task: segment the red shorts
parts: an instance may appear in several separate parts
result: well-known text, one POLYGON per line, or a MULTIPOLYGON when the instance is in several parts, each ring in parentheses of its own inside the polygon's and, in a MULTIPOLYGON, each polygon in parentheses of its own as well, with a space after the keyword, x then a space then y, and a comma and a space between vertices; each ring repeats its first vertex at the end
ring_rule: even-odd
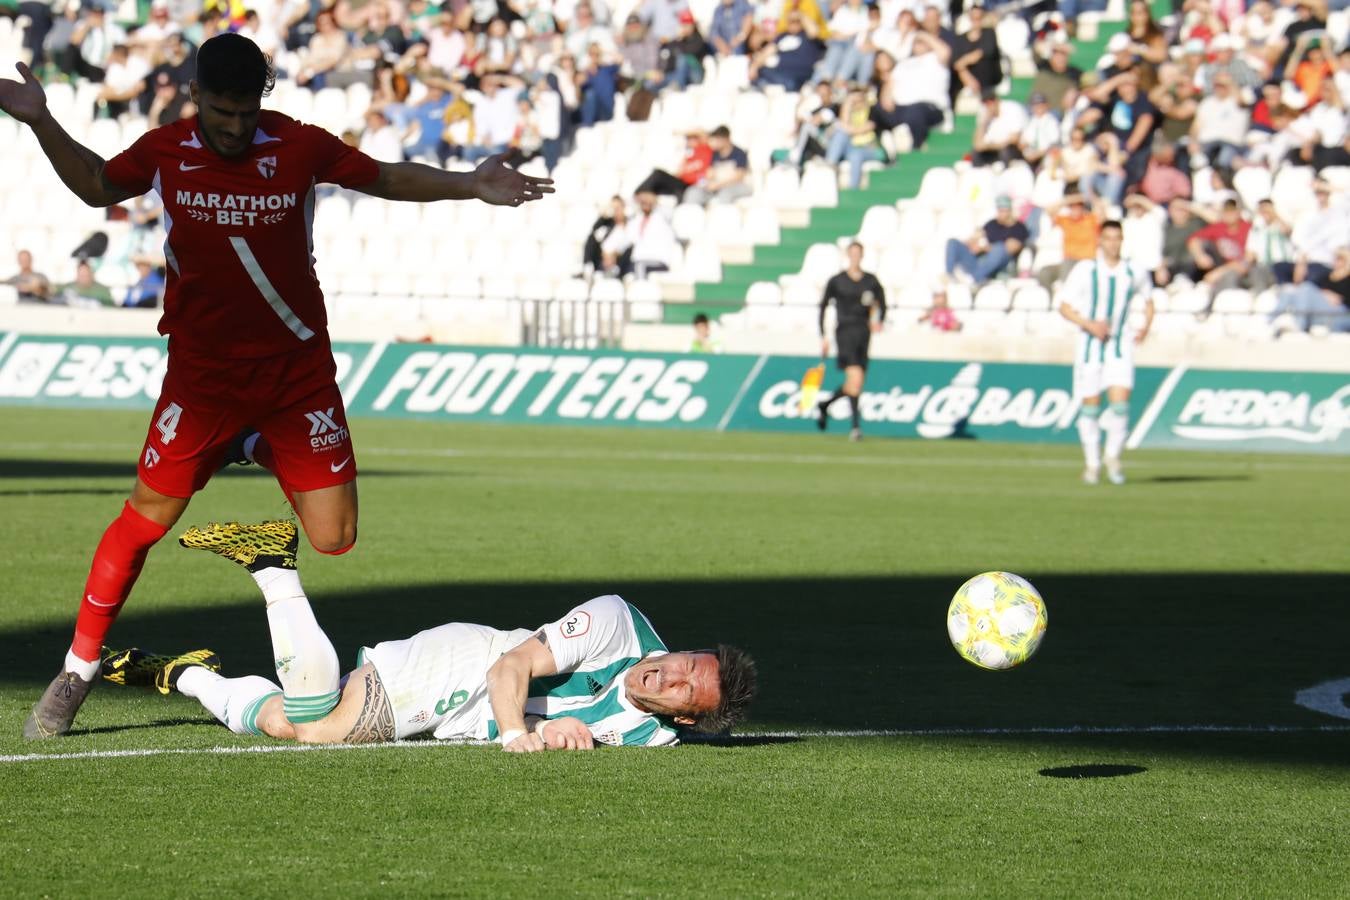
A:
POLYGON ((230 441, 249 425, 262 433, 273 451, 276 478, 291 492, 303 492, 346 483, 356 478, 357 471, 342 398, 336 385, 335 366, 327 340, 321 344, 282 356, 251 360, 215 360, 170 349, 167 371, 138 465, 138 477, 153 490, 171 497, 187 498, 203 487, 221 466, 230 441))

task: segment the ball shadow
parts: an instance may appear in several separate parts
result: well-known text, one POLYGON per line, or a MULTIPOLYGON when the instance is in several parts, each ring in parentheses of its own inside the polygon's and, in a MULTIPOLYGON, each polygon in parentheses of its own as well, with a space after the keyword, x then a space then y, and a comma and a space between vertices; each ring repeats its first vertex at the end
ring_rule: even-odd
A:
POLYGON ((1088 779, 1119 777, 1142 773, 1147 771, 1146 767, 1134 765, 1112 764, 1085 764, 1080 765, 1046 768, 1039 770, 1038 774, 1045 777, 1072 779, 1088 779))

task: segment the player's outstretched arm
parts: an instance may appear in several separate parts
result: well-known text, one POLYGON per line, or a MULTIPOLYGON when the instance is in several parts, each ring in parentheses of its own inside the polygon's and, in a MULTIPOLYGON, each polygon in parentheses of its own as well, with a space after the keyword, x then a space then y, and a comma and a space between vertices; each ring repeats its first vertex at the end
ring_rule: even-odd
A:
POLYGON ((505 165, 502 154, 487 159, 472 173, 448 172, 419 163, 379 163, 379 176, 373 183, 356 188, 359 192, 389 200, 421 202, 476 199, 495 205, 517 206, 554 192, 552 179, 529 176, 505 165))
POLYGON ((530 679, 557 673, 557 665, 542 630, 498 659, 488 670, 486 680, 489 700, 501 737, 503 749, 512 752, 535 752, 547 749, 543 737, 526 728, 524 710, 530 679))
POLYGON ((105 162, 102 157, 75 141, 50 114, 42 86, 24 63, 17 63, 16 68, 22 80, 17 82, 8 79, 0 80, 0 110, 31 127, 42 149, 60 178, 73 193, 89 206, 102 207, 121 202, 135 194, 108 182, 103 173, 105 162))

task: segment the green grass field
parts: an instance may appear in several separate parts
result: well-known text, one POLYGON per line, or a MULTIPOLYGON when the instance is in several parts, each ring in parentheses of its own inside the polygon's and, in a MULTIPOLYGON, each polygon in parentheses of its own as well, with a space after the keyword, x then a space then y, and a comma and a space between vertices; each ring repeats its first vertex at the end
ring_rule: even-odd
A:
MULTIPOLYGON (((1344 896, 1350 872, 1350 722, 1295 705, 1296 692, 1350 675, 1350 553, 1345 552, 1350 459, 1134 453, 1127 487, 1081 486, 1076 448, 873 441, 851 446, 839 435, 755 436, 358 421, 362 524, 358 549, 341 559, 303 553, 301 567, 318 616, 349 666, 358 646, 452 620, 531 627, 598 593, 619 592, 646 612, 672 647, 735 641, 759 657, 762 690, 747 737, 726 744, 515 757, 492 747, 430 745, 229 754, 288 745, 233 736, 187 699, 104 685, 91 696, 68 738, 34 745, 19 738, 21 720, 62 659, 92 549, 128 490, 145 414, 5 409, 0 464, 0 894, 7 896, 581 895, 828 896, 1344 896), (1050 628, 1039 655, 1020 670, 990 674, 961 661, 947 643, 943 619, 952 592, 970 575, 997 568, 1028 576, 1048 601, 1050 628)), ((270 652, 262 603, 242 572, 166 540, 156 548, 111 640, 161 649, 213 646, 233 674, 269 671, 270 652)), ((238 469, 218 478, 195 501, 183 523, 278 517, 285 509, 267 474, 238 469)))

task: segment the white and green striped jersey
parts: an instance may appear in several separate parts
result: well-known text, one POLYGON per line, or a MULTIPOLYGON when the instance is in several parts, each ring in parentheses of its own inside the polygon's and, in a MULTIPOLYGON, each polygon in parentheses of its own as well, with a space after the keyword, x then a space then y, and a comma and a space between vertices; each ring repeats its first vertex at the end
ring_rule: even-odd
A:
MULTIPOLYGON (((597 741, 616 746, 660 746, 678 743, 678 733, 673 723, 637 708, 628 698, 622 675, 647 656, 669 652, 643 613, 615 594, 591 599, 558 620, 542 627, 557 667, 557 674, 531 680, 525 710, 527 715, 551 718, 576 717, 586 724, 597 741)), ((498 730, 495 721, 488 721, 488 739, 496 739, 498 730)))
POLYGON ((1278 225, 1268 224, 1258 216, 1253 222, 1246 239, 1245 252, 1254 256, 1257 263, 1268 267, 1283 262, 1291 262, 1294 258, 1294 251, 1289 235, 1278 225))
POLYGON ((1079 262, 1071 271, 1065 283, 1062 296, 1082 315, 1090 320, 1107 320, 1110 326, 1109 337, 1104 342, 1083 331, 1079 332, 1075 358, 1076 363, 1103 363, 1109 360, 1128 360, 1132 358, 1134 333, 1129 326, 1129 315, 1148 301, 1153 285, 1148 272, 1124 260, 1119 261, 1114 267, 1108 265, 1099 257, 1095 260, 1079 262))

